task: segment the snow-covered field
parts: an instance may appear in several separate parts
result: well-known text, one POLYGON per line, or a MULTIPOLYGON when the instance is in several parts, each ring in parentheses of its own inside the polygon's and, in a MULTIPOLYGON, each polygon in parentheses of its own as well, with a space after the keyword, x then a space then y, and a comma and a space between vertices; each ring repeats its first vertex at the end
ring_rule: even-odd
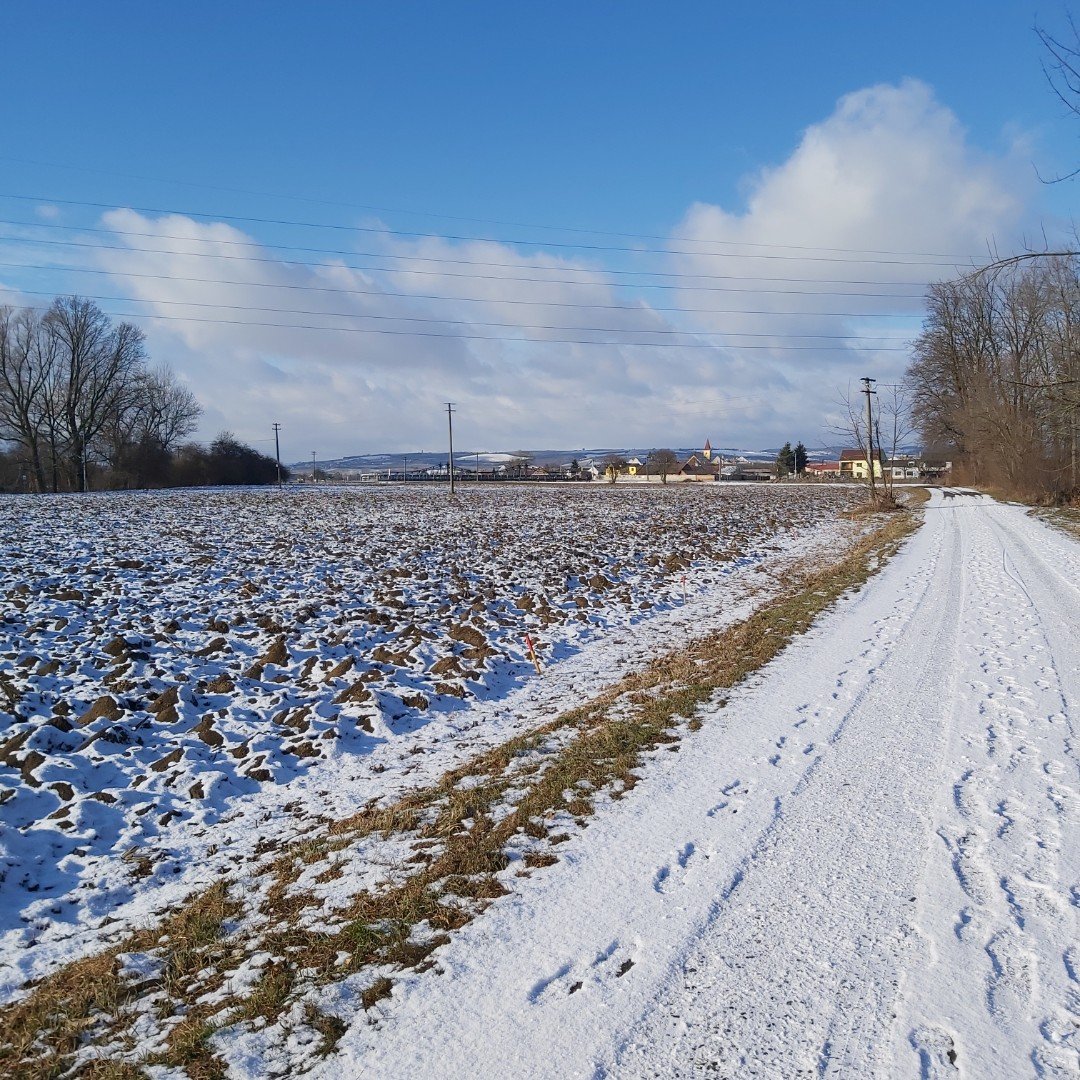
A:
POLYGON ((4 618, 0 643, 0 1000, 12 997, 24 983, 145 923, 198 887, 249 865, 274 842, 436 778, 458 762, 585 699, 645 660, 747 611, 773 588, 792 559, 831 557, 855 527, 837 517, 858 496, 844 488, 688 487, 657 489, 479 487, 449 502, 445 490, 416 485, 362 490, 173 492, 0 499, 4 618), (545 670, 540 679, 527 652, 528 634, 545 670))
MULTIPOLYGON (((131 1006, 127 1041, 103 1021, 96 1053, 138 1063, 192 1022, 229 1077, 770 1077, 1080 1077, 1080 543, 1023 511, 968 492, 935 492, 918 531, 883 569, 749 679, 698 704, 677 737, 648 751, 632 785, 594 792, 590 814, 578 814, 572 789, 535 832, 516 828, 489 876, 507 887, 459 897, 465 915, 448 935, 414 925, 422 963, 349 968, 376 923, 355 921, 354 897, 391 893, 453 840, 438 828, 443 806, 457 798, 456 843, 507 813, 542 763, 539 743, 513 752, 503 775, 473 775, 476 755, 590 698, 651 659, 747 617, 809 563, 834 561, 865 526, 836 517, 850 493, 820 488, 481 491, 452 507, 436 492, 169 495, 5 502, 6 548, 14 554, 1 670, 17 709, 2 749, 5 773, 4 994, 146 923, 197 887, 228 879, 238 903, 223 932, 170 985, 160 942, 115 958, 126 985, 148 988, 131 1006), (335 832, 333 823, 436 781, 454 767, 453 782, 406 827, 335 832), (322 935, 333 945, 326 979, 287 966, 322 935), (305 997, 227 1010, 227 998, 296 985, 305 997), (124 715, 78 722, 79 712, 107 693, 124 715), (470 790, 495 778, 497 799, 470 817, 470 790), (521 643, 526 631, 542 642, 545 672, 537 677, 521 643), (146 708, 176 684, 175 718, 146 708), (90 797, 99 778, 115 777, 112 803, 90 797), (449 636, 454 627, 476 627, 488 646, 449 636), (304 737, 320 751, 304 758, 284 749, 304 737), (46 722, 66 700, 69 730, 46 722), (274 890, 287 935, 267 915, 274 890), (309 704, 307 732, 285 722, 309 704), (449 656, 471 672, 432 669, 449 656), (173 987, 193 1003, 177 1013, 173 987)), ((614 715, 648 707, 650 693, 634 692, 613 702, 614 715)), ((543 737, 557 749, 574 731, 554 727, 543 737)))

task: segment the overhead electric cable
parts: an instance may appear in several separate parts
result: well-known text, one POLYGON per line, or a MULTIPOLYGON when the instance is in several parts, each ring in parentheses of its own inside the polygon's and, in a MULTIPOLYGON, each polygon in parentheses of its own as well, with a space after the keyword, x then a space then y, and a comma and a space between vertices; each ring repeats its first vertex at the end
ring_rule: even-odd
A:
MULTIPOLYGON (((554 266, 532 263, 461 259, 421 255, 401 255, 390 253, 262 243, 258 241, 233 241, 207 237, 188 237, 171 234, 15 221, 0 218, 0 224, 19 227, 61 229, 66 231, 125 236, 237 247, 251 247, 277 251, 296 252, 454 265, 548 270, 561 273, 723 280, 774 281, 792 283, 877 285, 887 287, 902 287, 912 282, 867 279, 793 278, 739 274, 709 274, 643 270, 616 270, 607 268, 554 266)), ((287 262, 302 266, 359 269, 383 269, 344 264, 275 259, 244 255, 226 255, 218 252, 180 251, 168 247, 158 248, 100 244, 71 240, 48 240, 31 237, 0 237, 0 240, 52 246, 76 247, 94 250, 110 250, 282 264, 287 262)), ((513 278, 499 278, 503 280, 520 280, 513 278)))
POLYGON ((638 253, 772 259, 796 261, 876 263, 886 265, 911 265, 946 266, 970 262, 984 257, 941 253, 910 252, 738 241, 696 240, 690 242, 738 247, 764 248, 770 251, 804 251, 862 255, 890 255, 890 259, 872 258, 845 259, 827 255, 790 255, 768 254, 748 256, 737 252, 726 252, 572 243, 523 239, 492 239, 488 237, 391 229, 384 227, 311 222, 231 214, 217 214, 163 207, 122 206, 92 201, 62 199, 0 192, 0 197, 18 201, 82 207, 109 211, 124 210, 145 214, 163 214, 215 220, 327 230, 342 232, 389 235, 419 239, 434 239, 458 242, 498 243, 508 245, 633 254, 638 253), (902 255, 911 255, 913 259, 898 259, 902 255), (918 262, 931 258, 935 262, 918 262))
MULTIPOLYGON (((203 258, 266 263, 281 267, 296 266, 325 270, 356 270, 392 274, 411 274, 425 278, 459 278, 469 281, 519 282, 537 285, 592 285, 599 288, 622 288, 679 290, 688 293, 759 293, 772 292, 795 296, 869 296, 886 300, 895 299, 910 300, 923 298, 922 293, 871 293, 855 292, 841 293, 835 290, 738 288, 721 285, 687 285, 662 282, 578 281, 561 278, 527 278, 514 274, 482 273, 460 273, 454 270, 419 270, 409 267, 359 267, 339 262, 296 262, 287 265, 279 259, 251 259, 236 255, 213 255, 207 252, 162 252, 157 249, 103 244, 85 244, 96 251, 116 251, 128 254, 171 255, 183 258, 203 258)), ((691 281, 708 280, 709 274, 691 274, 691 281)), ((79 267, 42 267, 38 269, 51 269, 80 271, 79 267)), ((123 276, 126 270, 108 270, 112 275, 123 276)), ((53 242, 30 240, 31 244, 53 242)), ((731 275, 724 275, 724 281, 731 281, 731 275)), ((28 269, 36 264, 24 264, 28 269)))
MULTIPOLYGON (((378 313, 347 312, 269 307, 136 297, 126 297, 80 294, 80 298, 97 302, 155 304, 166 306, 291 315, 317 316, 331 318, 361 319, 528 330, 659 335, 675 335, 695 337, 743 337, 776 339, 814 339, 844 341, 899 341, 899 336, 807 334, 794 334, 714 330, 684 330, 665 328, 560 325, 454 319, 425 316, 393 315, 378 313)), ((0 292, 33 296, 52 296, 51 292, 15 289, 0 286, 0 292)), ((632 309, 644 313, 645 309, 632 309)))
MULTIPOLYGON (((776 347, 768 345, 718 345, 705 342, 698 344, 671 342, 610 341, 590 339, 554 338, 534 338, 488 335, 462 334, 443 334, 432 331, 412 331, 365 327, 334 327, 295 323, 278 323, 249 320, 216 319, 182 316, 154 315, 138 312, 106 312, 114 317, 124 319, 143 319, 157 321, 314 331, 341 333, 430 338, 455 341, 459 340, 500 342, 533 345, 563 344, 676 349, 706 349, 714 351, 732 350, 821 351, 821 346, 786 346, 776 347)), ((874 347, 873 352, 908 352, 906 348, 874 347)), ((38 306, 34 310, 43 312, 48 308, 38 306)))
MULTIPOLYGON (((673 235, 638 233, 573 226, 531 223, 443 213, 432 211, 403 209, 255 190, 157 177, 149 177, 81 166, 0 155, 0 160, 73 171, 79 171, 155 183, 171 184, 193 188, 293 201, 380 213, 396 214, 510 227, 601 236, 613 236, 625 239, 641 239, 695 243, 725 243, 725 241, 709 241, 698 238, 673 235)), ((985 258, 985 255, 949 255, 920 252, 899 252, 891 250, 867 249, 870 254, 908 254, 965 261, 985 258)), ((854 252, 860 249, 790 245, 754 244, 750 242, 727 241, 742 246, 782 247, 792 250, 813 250, 839 252, 854 252)), ((61 202, 45 197, 16 196, 5 197, 38 202, 61 202)), ((182 213, 182 211, 143 211, 182 213)), ((69 205, 102 205, 73 203, 69 205)), ((202 214, 207 217, 224 215, 202 214)), ((110 208, 121 208, 111 203, 110 208)))
MULTIPOLYGON (((691 314, 710 314, 725 313, 722 309, 651 305, 646 308, 636 304, 603 304, 511 298, 448 296, 444 294, 408 292, 376 289, 344 289, 331 287, 292 285, 267 282, 249 282, 171 275, 159 275, 113 271, 97 268, 57 267, 49 265, 0 261, 0 267, 42 270, 53 270, 146 280, 162 280, 204 284, 215 284, 319 292, 340 295, 349 295, 442 301, 452 303, 477 303, 520 306, 636 312, 646 310, 654 312, 679 312, 691 314)), ((837 295, 781 291, 777 290, 783 295, 837 295)), ((915 317, 893 312, 884 317, 915 317)), ((716 290, 758 292, 771 290, 716 290)))
MULTIPOLYGON (((423 298, 423 294, 397 293, 393 294, 376 291, 341 289, 332 287, 310 286, 261 282, 250 282, 197 278, 176 275, 130 274, 121 275, 114 271, 100 269, 68 267, 63 269, 67 272, 112 276, 126 276, 140 279, 228 285, 259 288, 282 289, 290 291, 319 292, 340 295, 355 295, 394 296, 423 298)), ((777 311, 766 309, 711 308, 707 309, 651 308, 646 309, 623 306, 613 306, 615 310, 695 311, 701 313, 722 314, 780 315, 822 317, 913 318, 918 314, 890 312, 777 311)), ((455 300, 471 300, 480 302, 480 298, 433 297, 438 299, 455 300)), ((482 301, 495 304, 510 303, 499 298, 489 298, 482 301)), ((552 303, 536 306, 571 306, 552 303)), ((584 305, 604 309, 603 305, 584 305)), ((11 265, 0 262, 0 266, 11 265)))

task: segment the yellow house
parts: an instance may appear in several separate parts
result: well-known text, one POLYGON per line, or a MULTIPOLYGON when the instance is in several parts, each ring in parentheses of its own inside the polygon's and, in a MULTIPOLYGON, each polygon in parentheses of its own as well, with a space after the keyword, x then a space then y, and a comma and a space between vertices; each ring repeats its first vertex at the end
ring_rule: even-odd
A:
MULTIPOLYGON (((867 451, 860 449, 847 449, 840 452, 840 476, 858 480, 866 480, 869 476, 869 467, 867 451)), ((875 453, 874 468, 875 479, 880 479, 882 475, 882 460, 880 451, 875 453)))

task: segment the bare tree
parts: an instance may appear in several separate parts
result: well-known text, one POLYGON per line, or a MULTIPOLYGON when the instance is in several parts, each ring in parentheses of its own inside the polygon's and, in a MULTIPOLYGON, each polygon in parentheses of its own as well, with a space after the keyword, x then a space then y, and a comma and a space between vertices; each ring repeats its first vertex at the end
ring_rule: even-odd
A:
POLYGON ((533 456, 529 451, 520 450, 511 454, 511 459, 508 463, 508 474, 512 475, 519 479, 527 479, 532 462, 533 456))
POLYGON ((909 370, 914 419, 926 442, 954 446, 970 481, 993 483, 1023 496, 1077 489, 1078 366, 1080 341, 1080 277, 1077 258, 1057 257, 1034 260, 1009 260, 931 288, 923 330, 915 345, 915 358, 909 370))
POLYGON ((59 298, 51 305, 42 323, 58 345, 59 382, 61 430, 66 444, 69 478, 75 490, 86 491, 89 448, 117 412, 128 406, 146 357, 143 332, 130 323, 119 323, 114 327, 108 317, 93 301, 73 296, 59 298))
POLYGON ((34 490, 60 490, 63 485, 85 491, 90 461, 109 464, 115 474, 110 480, 143 484, 149 479, 166 482, 176 444, 194 430, 201 410, 193 395, 167 367, 147 369, 143 333, 130 323, 115 324, 93 302, 76 297, 57 298, 41 319, 32 309, 0 308, 0 440, 16 444, 34 490))
POLYGON ((7 306, 0 308, 0 438, 16 443, 26 454, 35 491, 44 491, 46 486, 44 454, 47 448, 44 442, 49 405, 52 357, 47 349, 43 350, 39 321, 33 311, 26 309, 19 311, 7 306))
MULTIPOLYGON (((1042 63, 1043 71, 1053 92, 1069 111, 1080 117, 1080 34, 1073 16, 1068 14, 1068 33, 1060 36, 1042 27, 1035 25, 1035 32, 1044 47, 1045 55, 1042 63)), ((1080 172, 1080 167, 1063 176, 1053 178, 1053 183, 1074 177, 1080 172)))
POLYGON ((181 441, 195 430, 201 409, 193 394, 180 383, 166 364, 155 370, 140 370, 132 380, 131 389, 111 415, 101 435, 101 452, 115 472, 139 486, 166 480, 171 455, 181 441))
POLYGON ((625 457, 617 454, 609 454, 604 458, 602 463, 603 469, 603 474, 609 483, 615 484, 618 478, 627 468, 627 461, 625 457))
POLYGON ((903 383, 879 385, 875 421, 875 442, 878 450, 884 459, 882 463, 882 476, 883 486, 887 495, 892 493, 894 479, 892 471, 901 448, 916 434, 912 420, 910 391, 903 383))
POLYGON ((662 483, 667 484, 669 475, 678 470, 680 464, 677 455, 670 448, 663 448, 653 452, 650 456, 651 463, 662 483))

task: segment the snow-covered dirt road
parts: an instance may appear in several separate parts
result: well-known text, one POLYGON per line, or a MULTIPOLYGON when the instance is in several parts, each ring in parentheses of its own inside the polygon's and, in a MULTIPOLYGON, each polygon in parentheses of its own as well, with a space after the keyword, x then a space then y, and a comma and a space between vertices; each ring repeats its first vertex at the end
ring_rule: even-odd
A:
MULTIPOLYGON (((439 971, 402 976, 391 997, 355 1020, 319 1073, 326 1076, 434 1076, 1007 1077, 1080 1075, 1080 740, 1080 545, 1014 508, 977 495, 945 492, 928 503, 923 527, 876 579, 844 602, 721 705, 706 708, 676 753, 656 751, 631 797, 601 807, 587 831, 561 849, 561 863, 498 902, 435 954, 439 971)), ((238 1073, 246 1072, 242 1046, 225 1055, 238 1073)))

